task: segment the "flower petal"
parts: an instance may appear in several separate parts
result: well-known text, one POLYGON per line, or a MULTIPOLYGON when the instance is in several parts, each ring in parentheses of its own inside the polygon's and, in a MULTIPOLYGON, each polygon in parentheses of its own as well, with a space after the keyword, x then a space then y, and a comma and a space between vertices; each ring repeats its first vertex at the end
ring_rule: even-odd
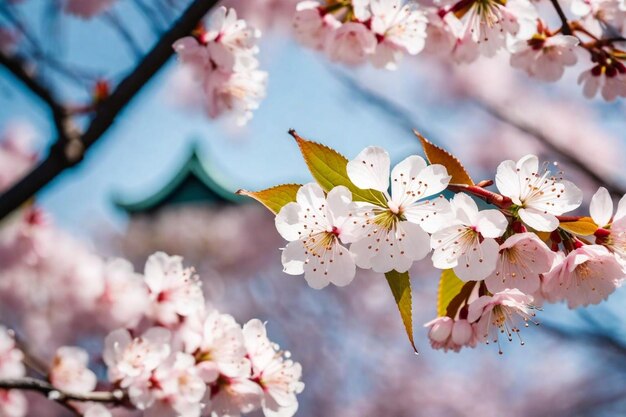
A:
POLYGON ((482 236, 486 238, 496 238, 502 236, 508 226, 508 222, 505 216, 500 211, 491 209, 481 211, 478 213, 476 225, 477 231, 481 233, 482 236))
POLYGON ((296 240, 287 244, 287 246, 283 249, 281 257, 284 272, 290 275, 300 275, 304 273, 304 264, 307 258, 306 250, 301 240, 296 240))
POLYGON ((465 255, 460 257, 458 265, 454 269, 457 276, 465 282, 482 280, 491 274, 494 270, 498 259, 499 249, 498 243, 493 239, 486 239, 480 244, 466 249, 465 255))
POLYGON ((390 158, 388 152, 379 147, 368 147, 358 154, 356 158, 347 164, 347 174, 351 181, 358 187, 364 189, 372 189, 387 193, 389 186, 390 158))
POLYGON ((600 187, 596 193, 592 197, 589 208, 591 217, 599 227, 604 227, 609 223, 613 214, 613 203, 609 193, 606 188, 600 187))
POLYGON ((495 179, 497 188, 501 194, 512 199, 515 204, 520 204, 520 197, 521 193, 520 188, 520 182, 518 178, 517 168, 515 162, 511 160, 505 160, 498 166, 495 179))
POLYGON ((534 229, 538 231, 550 232, 554 230, 558 227, 559 223, 558 219, 554 215, 547 213, 531 208, 525 209, 520 209, 518 213, 523 222, 534 229))

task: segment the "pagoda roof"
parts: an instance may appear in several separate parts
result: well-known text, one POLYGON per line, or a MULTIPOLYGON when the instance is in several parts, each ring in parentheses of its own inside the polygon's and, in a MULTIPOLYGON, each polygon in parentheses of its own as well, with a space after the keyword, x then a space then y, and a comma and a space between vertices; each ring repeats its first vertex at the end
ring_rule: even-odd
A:
POLYGON ((168 206, 188 204, 226 205, 240 204, 246 202, 244 198, 234 193, 235 189, 228 187, 222 179, 221 176, 207 160, 208 159, 201 156, 197 145, 194 144, 188 157, 171 180, 154 193, 141 199, 114 197, 114 205, 130 214, 152 213, 163 207, 168 206))

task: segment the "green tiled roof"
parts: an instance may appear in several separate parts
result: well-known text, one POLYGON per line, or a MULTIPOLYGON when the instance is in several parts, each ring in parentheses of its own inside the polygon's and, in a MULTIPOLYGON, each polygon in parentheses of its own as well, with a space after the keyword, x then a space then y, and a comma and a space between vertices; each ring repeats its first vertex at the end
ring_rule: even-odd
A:
POLYGON ((211 168, 199 154, 198 148, 194 145, 188 158, 171 180, 155 193, 141 200, 128 200, 121 198, 114 198, 115 205, 130 214, 143 213, 151 213, 165 206, 188 204, 199 204, 218 205, 239 204, 245 202, 244 198, 234 193, 235 189, 230 189, 225 186, 217 172, 213 172, 211 168))

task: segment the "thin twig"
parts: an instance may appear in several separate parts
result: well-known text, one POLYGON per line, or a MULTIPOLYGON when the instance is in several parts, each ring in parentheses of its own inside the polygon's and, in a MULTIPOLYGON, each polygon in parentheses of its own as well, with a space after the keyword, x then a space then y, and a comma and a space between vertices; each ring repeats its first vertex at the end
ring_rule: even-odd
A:
POLYGON ((49 383, 43 380, 29 377, 20 378, 0 379, 0 388, 5 389, 14 389, 38 392, 44 395, 49 399, 61 403, 65 403, 69 401, 92 402, 108 403, 119 404, 123 403, 124 395, 121 390, 107 391, 97 391, 86 393, 75 393, 59 390, 49 383))
POLYGON ((564 12, 559 3, 558 0, 550 0, 558 15, 562 23, 561 32, 565 35, 572 35, 572 33, 567 17, 566 17, 564 12))
POLYGON ((0 220, 19 207, 66 169, 80 162, 85 151, 102 137, 107 130, 112 126, 119 114, 153 76, 157 73, 173 54, 172 44, 177 40, 191 33, 202 18, 219 0, 195 0, 183 13, 181 17, 163 35, 152 49, 140 62, 135 68, 118 86, 109 97, 97 107, 95 115, 84 134, 76 140, 65 143, 59 138, 52 147, 48 156, 24 178, 0 196, 0 220))

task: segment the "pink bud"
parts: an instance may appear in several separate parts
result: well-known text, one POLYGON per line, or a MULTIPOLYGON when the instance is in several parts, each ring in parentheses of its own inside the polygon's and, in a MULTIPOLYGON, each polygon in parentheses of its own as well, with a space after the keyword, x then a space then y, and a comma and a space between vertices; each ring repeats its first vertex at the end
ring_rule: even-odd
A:
POLYGON ((447 317, 442 317, 435 320, 429 332, 429 338, 434 341, 444 343, 450 336, 454 323, 452 319, 446 316, 447 317))
POLYGON ((454 343, 461 346, 469 344, 472 338, 473 334, 473 328, 467 320, 459 320, 455 322, 453 326, 451 336, 454 343))

